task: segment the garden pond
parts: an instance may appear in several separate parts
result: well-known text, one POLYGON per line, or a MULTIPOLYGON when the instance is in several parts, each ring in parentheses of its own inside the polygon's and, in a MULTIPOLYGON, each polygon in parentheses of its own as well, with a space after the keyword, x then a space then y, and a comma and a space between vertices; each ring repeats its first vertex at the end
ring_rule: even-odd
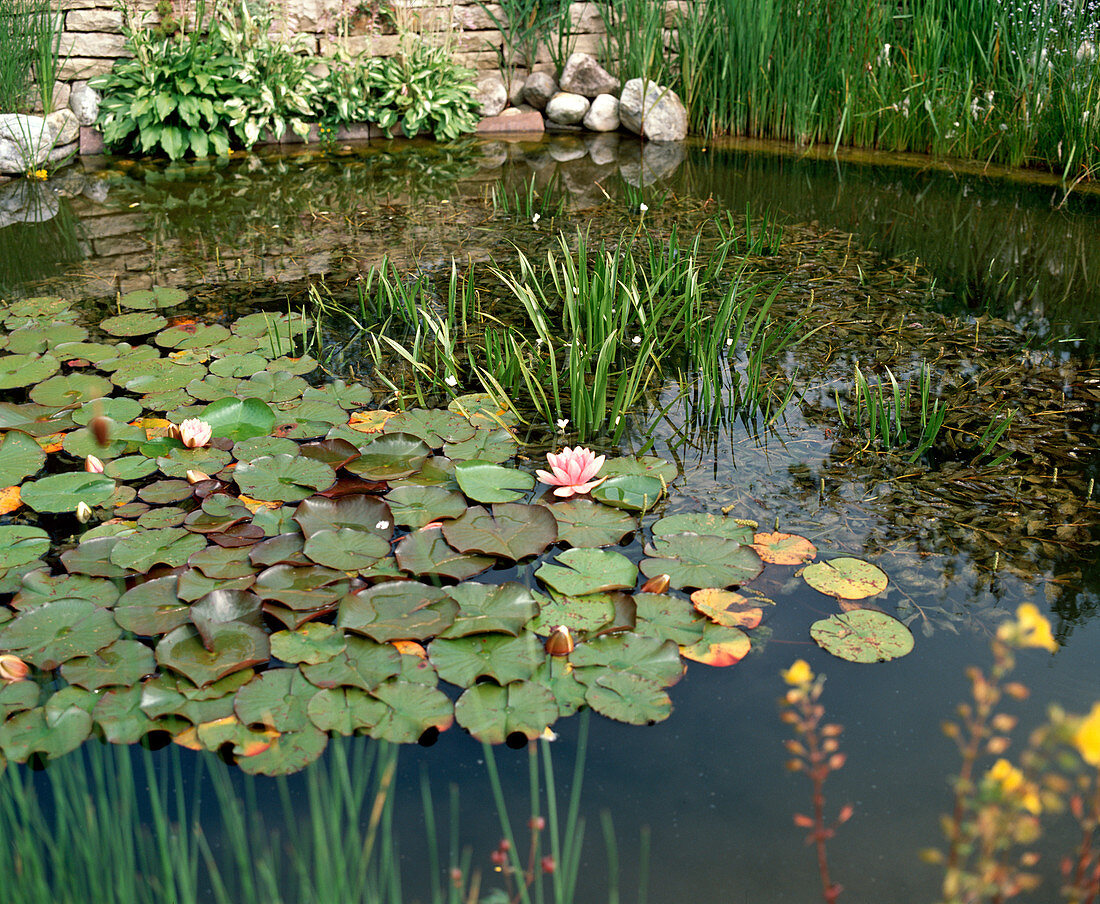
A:
MULTIPOLYGON (((368 887, 373 901, 509 899, 504 871, 533 866, 530 900, 811 901, 821 894, 814 858, 792 816, 811 808, 810 783, 787 769, 780 672, 801 658, 828 678, 822 699, 848 760, 825 785, 829 811, 855 807, 828 847, 832 873, 850 901, 937 901, 943 872, 919 858, 941 838, 959 752, 940 726, 970 694, 966 666, 989 667, 991 637, 1026 602, 1049 614, 1059 651, 1021 650, 1014 677, 1029 687, 1013 752, 1054 702, 1083 713, 1100 697, 1096 487, 1100 392, 1100 195, 1036 179, 871 155, 834 160, 756 144, 649 145, 567 135, 537 141, 389 142, 175 164, 103 158, 78 164, 47 182, 0 185, 7 224, 0 229, 2 475, 23 497, 5 497, 0 648, 32 663, 31 679, 0 687, 0 747, 10 761, 0 781, 0 826, 18 901, 63 897, 110 870, 117 900, 154 900, 168 882, 179 900, 346 900, 368 887), (583 443, 608 457, 592 499, 556 499, 533 475, 547 453, 583 443), (811 637, 855 612, 884 612, 891 627, 861 663, 832 655, 811 637), (194 416, 213 424, 214 440, 193 450, 168 434, 168 425, 194 416), (565 657, 543 654, 544 637, 567 623, 577 644, 565 657), (570 307, 572 289, 608 303, 570 307), (105 473, 85 473, 87 455, 106 460, 105 473), (531 816, 549 820, 531 849, 531 816)), ((1041 900, 1054 900, 1059 858, 1075 843, 1071 826, 1053 822, 1040 842, 1041 900)))

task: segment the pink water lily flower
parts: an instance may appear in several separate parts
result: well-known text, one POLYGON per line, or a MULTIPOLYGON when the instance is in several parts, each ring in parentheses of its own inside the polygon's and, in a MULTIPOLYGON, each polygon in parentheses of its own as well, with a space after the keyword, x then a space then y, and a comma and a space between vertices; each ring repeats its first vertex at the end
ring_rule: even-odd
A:
POLYGON ((536 475, 541 482, 556 487, 554 494, 560 497, 569 497, 575 494, 586 494, 607 478, 594 479, 604 464, 605 456, 597 456, 590 449, 579 447, 566 447, 559 454, 550 453, 546 456, 552 472, 537 470, 536 475))
POLYGON ((86 472, 93 473, 103 473, 105 469, 105 466, 102 460, 93 455, 88 455, 86 458, 84 468, 86 472))
POLYGON ((179 426, 179 437, 185 447, 193 449, 205 446, 209 443, 212 435, 212 428, 208 423, 199 419, 186 419, 179 426))

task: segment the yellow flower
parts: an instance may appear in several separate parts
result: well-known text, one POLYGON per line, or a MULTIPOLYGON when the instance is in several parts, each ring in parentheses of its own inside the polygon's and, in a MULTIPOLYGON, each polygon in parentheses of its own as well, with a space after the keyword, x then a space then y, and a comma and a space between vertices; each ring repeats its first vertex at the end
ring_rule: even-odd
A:
POLYGON ((1000 758, 996 761, 987 774, 988 778, 1000 786, 1001 792, 1007 796, 1015 797, 1021 807, 1033 815, 1039 815, 1042 808, 1041 801, 1035 787, 1026 781, 1021 771, 1004 758, 1000 758))
POLYGON ((27 175, 30 178, 39 181, 45 181, 48 177, 48 172, 44 169, 36 169, 38 170, 28 171, 27 175))
POLYGON ((784 681, 789 685, 796 686, 806 684, 810 682, 814 679, 814 675, 808 663, 801 659, 794 662, 788 669, 781 671, 781 675, 784 681))
POLYGON ((1093 766, 1100 767, 1100 702, 1094 704, 1089 715, 1083 719, 1073 737, 1073 744, 1086 762, 1093 766))
POLYGON ((1018 606, 1016 622, 1002 624, 997 633, 999 639, 1014 644, 1019 647, 1038 647, 1054 654, 1060 647, 1053 637, 1049 623, 1034 604, 1026 603, 1018 606))

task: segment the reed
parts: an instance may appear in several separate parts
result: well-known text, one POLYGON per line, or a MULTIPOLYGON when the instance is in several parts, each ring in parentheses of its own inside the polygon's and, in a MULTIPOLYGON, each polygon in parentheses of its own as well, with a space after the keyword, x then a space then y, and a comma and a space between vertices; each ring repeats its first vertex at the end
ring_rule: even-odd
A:
POLYGON ((512 217, 538 224, 540 220, 548 223, 565 212, 567 196, 561 182, 560 175, 556 172, 547 185, 541 193, 536 190, 534 177, 526 180, 521 188, 516 188, 510 191, 501 183, 493 183, 490 194, 490 202, 495 214, 506 217, 512 217))

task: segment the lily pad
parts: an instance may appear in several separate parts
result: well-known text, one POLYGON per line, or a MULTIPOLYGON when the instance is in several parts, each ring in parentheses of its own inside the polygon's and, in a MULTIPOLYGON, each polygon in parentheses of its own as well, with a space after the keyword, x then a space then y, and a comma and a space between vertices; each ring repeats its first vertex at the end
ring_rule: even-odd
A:
POLYGON ((359 476, 373 480, 390 480, 411 475, 417 472, 426 459, 431 455, 431 448, 417 437, 403 433, 391 433, 377 436, 363 450, 361 456, 346 465, 346 469, 359 476))
POLYGON ((240 688, 234 696, 234 711, 242 723, 249 726, 270 728, 280 732, 299 731, 309 723, 306 707, 310 699, 318 690, 296 669, 281 668, 268 670, 240 688))
POLYGON ((637 521, 633 516, 589 499, 573 499, 544 506, 554 515, 558 523, 558 541, 574 547, 593 548, 617 545, 630 533, 638 529, 637 521))
POLYGON ((191 555, 206 548, 206 538, 194 534, 183 528, 162 528, 150 530, 143 530, 121 537, 110 553, 111 563, 141 573, 147 572, 153 565, 160 564, 177 567, 186 563, 191 555))
POLYGON ((680 645, 691 644, 701 639, 704 626, 691 604, 681 598, 664 594, 636 593, 633 597, 636 608, 636 633, 669 639, 680 645))
POLYGON ((702 639, 693 644, 681 646, 680 652, 685 658, 715 667, 723 667, 732 665, 740 661, 750 650, 751 642, 746 634, 736 627, 708 623, 704 629, 702 639))
POLYGON ((310 682, 320 688, 355 687, 368 691, 401 672, 401 656, 393 646, 387 643, 378 643, 363 637, 352 635, 346 637, 345 649, 328 660, 315 664, 303 664, 300 669, 310 682))
POLYGON ((157 332, 166 326, 168 321, 163 315, 150 311, 139 311, 107 318, 99 322, 99 327, 112 336, 129 337, 147 335, 157 332))
POLYGON ((468 419, 460 415, 442 410, 410 409, 396 413, 385 422, 384 433, 402 432, 419 438, 434 449, 441 449, 445 443, 454 443, 465 442, 474 436, 476 428, 468 419))
POLYGON ((533 475, 484 460, 457 461, 454 468, 455 478, 463 493, 477 502, 486 503, 513 502, 524 497, 535 485, 536 481, 533 475))
POLYGON ((48 719, 45 708, 40 707, 19 713, 0 725, 0 751, 12 762, 24 762, 36 753, 52 759, 70 752, 79 747, 90 734, 93 722, 90 714, 79 707, 73 706, 66 708, 48 719))
POLYGON ((674 515, 662 518, 652 525, 652 536, 657 537, 680 533, 691 533, 728 538, 743 544, 751 544, 753 539, 752 528, 738 523, 734 518, 702 512, 693 512, 674 515))
POLYGON ((121 627, 135 634, 146 636, 160 636, 188 622, 190 607, 177 596, 178 578, 175 574, 152 579, 136 585, 122 594, 114 608, 114 618, 121 627))
POLYGON ((807 538, 796 535, 777 532, 754 534, 752 545, 764 562, 775 564, 792 565, 799 565, 810 561, 816 557, 817 549, 807 538))
POLYGON ((22 525, 0 525, 0 568, 12 568, 33 562, 48 552, 50 544, 49 535, 43 529, 22 525))
POLYGON ((21 354, 0 355, 0 390, 22 387, 38 383, 56 373, 60 366, 59 360, 51 355, 21 354))
POLYGON ((570 656, 578 681, 587 684, 594 683, 598 677, 606 672, 629 673, 664 686, 675 684, 683 674, 684 668, 681 661, 677 644, 672 641, 631 633, 612 635, 605 635, 578 645, 570 656))
POLYGON ((671 699, 659 684, 631 673, 619 673, 611 671, 603 671, 587 686, 585 701, 597 712, 615 720, 637 725, 652 724, 666 719, 671 713, 671 699))
MULTIPOLYGON (((493 463, 500 463, 512 459, 518 450, 518 444, 510 431, 503 428, 489 429, 480 427, 470 439, 460 442, 446 442, 443 447, 444 455, 452 459, 467 460, 474 460, 493 463)), ((493 500, 477 500, 481 501, 495 501, 493 500)))
POLYGON ((439 528, 429 528, 413 532, 400 540, 395 547, 394 554, 400 568, 414 575, 425 577, 447 577, 460 581, 468 579, 482 573, 495 565, 497 561, 492 557, 460 553, 447 543, 439 528))
POLYGON ((345 630, 365 635, 379 642, 398 640, 424 640, 437 635, 452 624, 459 607, 442 589, 414 581, 391 581, 377 584, 343 598, 340 604, 337 626, 345 630))
POLYGON ((307 714, 315 726, 321 730, 348 736, 373 727, 386 714, 387 706, 366 691, 353 687, 336 687, 317 691, 307 704, 307 714))
POLYGON ((268 747, 255 755, 238 758, 237 763, 243 773, 273 776, 283 775, 300 771, 318 759, 323 753, 328 742, 328 735, 311 724, 298 731, 288 732, 276 736, 268 747))
POLYGON ((180 304, 187 299, 186 291, 173 287, 158 287, 151 289, 134 290, 121 295, 118 300, 119 306, 136 310, 152 310, 173 307, 180 304))
POLYGON ((91 507, 108 502, 115 490, 115 481, 105 475, 88 473, 82 471, 57 474, 23 484, 21 488, 22 501, 36 511, 53 513, 74 512, 78 504, 82 502, 91 507))
POLYGON ((319 622, 306 624, 294 631, 280 631, 271 635, 270 643, 273 656, 285 662, 313 665, 330 660, 345 650, 347 643, 344 635, 333 626, 319 622))
POLYGON ((502 743, 516 732, 530 740, 535 739, 559 717, 558 706, 552 692, 545 686, 529 681, 516 681, 504 686, 488 683, 479 684, 467 689, 455 703, 455 717, 458 723, 477 739, 490 744, 502 743))
POLYGON ((335 480, 335 472, 328 465, 298 456, 277 454, 258 458, 250 462, 238 465, 234 472, 234 478, 243 493, 251 497, 266 501, 294 502, 302 500, 331 486, 335 480))
POLYGON ((205 687, 228 675, 268 661, 270 657, 269 639, 262 629, 235 622, 220 627, 209 648, 205 646, 197 629, 191 625, 184 625, 170 632, 161 639, 156 648, 157 663, 183 675, 199 687, 205 687))
POLYGON ((119 639, 89 656, 70 659, 61 665, 61 676, 71 684, 92 690, 115 686, 132 686, 155 671, 156 664, 152 649, 137 641, 119 639))
POLYGON ((678 476, 678 469, 675 464, 654 456, 642 456, 637 458, 624 457, 610 458, 605 461, 601 473, 609 477, 628 476, 644 476, 654 478, 659 481, 663 478, 667 484, 678 476))
POLYGON ((316 497, 301 502, 294 511, 294 519, 307 539, 317 532, 338 529, 349 529, 369 533, 388 543, 393 534, 393 516, 387 504, 376 497, 358 493, 334 499, 316 497))
POLYGON ((628 475, 617 477, 611 477, 592 490, 592 496, 599 501, 616 508, 646 512, 652 509, 664 492, 664 486, 658 478, 636 475, 628 475))
POLYGON ((386 709, 376 724, 368 730, 371 737, 398 743, 410 743, 416 741, 429 729, 444 731, 454 722, 453 705, 450 699, 437 688, 397 679, 385 682, 373 691, 374 696, 386 705, 386 709))
POLYGON ((530 632, 516 637, 500 634, 478 635, 452 639, 438 638, 428 646, 429 658, 442 679, 460 687, 471 687, 479 677, 489 677, 503 685, 512 681, 529 679, 546 656, 541 644, 530 632))
POLYGON ((616 617, 615 607, 611 594, 604 593, 578 597, 572 597, 553 594, 549 602, 541 603, 538 617, 530 623, 530 629, 540 635, 548 636, 554 627, 563 626, 569 628, 575 635, 594 634, 610 625, 616 617))
POLYGON ((394 522, 407 527, 412 530, 416 530, 435 520, 458 518, 467 510, 467 503, 461 494, 438 486, 401 486, 391 489, 385 497, 391 511, 394 522))
POLYGON ((646 547, 645 551, 651 558, 643 559, 640 569, 648 578, 667 573, 674 588, 728 587, 745 583, 758 576, 764 566, 753 549, 733 539, 689 533, 679 533, 655 538, 653 544, 646 547))
POLYGON ((840 557, 832 560, 816 562, 806 567, 802 573, 804 580, 813 588, 823 593, 843 599, 854 600, 863 599, 881 593, 888 586, 888 577, 880 568, 868 562, 848 557, 840 557))
POLYGON ((471 581, 465 581, 447 590, 449 594, 459 605, 459 612, 452 625, 441 633, 441 637, 460 637, 475 634, 499 632, 517 636, 522 629, 539 611, 539 603, 529 589, 515 582, 507 582, 500 585, 483 584, 471 581))
POLYGON ((899 620, 885 613, 867 609, 856 609, 848 612, 836 614, 813 623, 810 630, 811 636, 820 646, 833 655, 851 662, 868 663, 888 661, 908 654, 913 649, 914 641, 911 631, 899 620))
POLYGON ((117 639, 122 634, 110 611, 96 606, 87 600, 59 600, 23 612, 0 628, 0 648, 16 653, 22 658, 47 671, 58 667, 61 663, 79 656, 89 656, 117 639))
POLYGON ((618 553, 596 549, 567 549, 556 557, 557 564, 543 564, 535 572, 536 577, 565 596, 579 596, 611 590, 633 588, 636 582, 638 569, 628 558, 618 553))
POLYGON ((0 486, 16 485, 39 470, 45 461, 45 454, 32 436, 19 431, 9 431, 0 437, 0 486))
POLYGON ((265 402, 255 398, 223 398, 206 406, 198 417, 210 425, 213 436, 229 438, 235 442, 269 434, 275 422, 275 414, 265 402))
POLYGON ((345 574, 339 571, 318 566, 302 567, 284 564, 278 564, 264 570, 257 577, 252 589, 264 600, 274 600, 291 609, 304 610, 321 608, 335 603, 348 591, 350 583, 345 574))
POLYGON ((557 521, 544 506, 511 503, 493 504, 491 512, 480 506, 471 506, 460 518, 442 524, 442 532, 448 543, 460 552, 496 556, 516 561, 539 554, 557 540, 557 521))

